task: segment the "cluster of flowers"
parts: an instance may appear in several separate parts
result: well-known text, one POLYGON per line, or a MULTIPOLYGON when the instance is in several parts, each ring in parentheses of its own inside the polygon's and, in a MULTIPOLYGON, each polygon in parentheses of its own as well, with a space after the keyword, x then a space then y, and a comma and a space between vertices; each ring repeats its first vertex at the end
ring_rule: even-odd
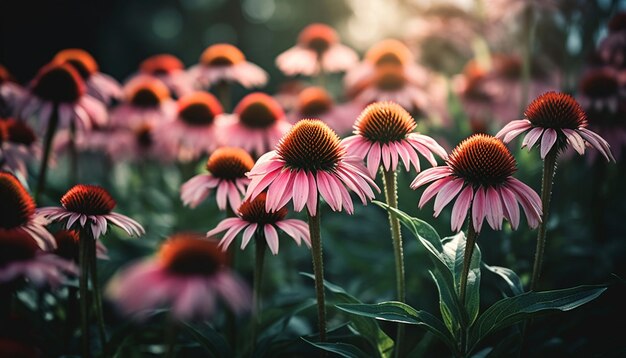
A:
MULTIPOLYGON (((238 314, 251 308, 251 295, 245 282, 229 269, 225 252, 240 232, 242 250, 255 238, 257 245, 264 241, 275 256, 279 251, 279 231, 315 249, 320 229, 309 225, 319 212, 320 198, 334 211, 355 212, 351 192, 365 204, 377 196, 376 173, 415 169, 418 174, 410 186, 415 189, 431 183, 419 199, 419 207, 434 198, 435 217, 453 200, 451 230, 460 231, 469 214, 469 225, 479 233, 485 220, 492 229, 501 230, 505 219, 514 229, 520 225, 520 205, 532 229, 542 223, 542 201, 532 188, 513 177, 517 163, 505 144, 527 131, 522 146, 530 148, 539 144, 541 159, 571 147, 582 155, 587 147, 593 147, 608 160, 614 160, 608 142, 587 128, 587 117, 581 105, 568 94, 544 90, 526 107, 525 118, 509 122, 495 135, 475 134, 460 142, 449 154, 434 138, 416 132, 416 116, 445 115, 445 96, 438 96, 428 71, 417 65, 411 51, 400 41, 389 39, 371 46, 361 62, 355 52, 340 43, 336 32, 324 24, 312 24, 301 32, 297 45, 278 56, 275 64, 286 74, 322 77, 326 73, 347 71, 344 81, 349 102, 338 106, 323 86, 308 87, 290 99, 288 92, 274 97, 258 91, 247 94, 229 114, 229 86, 235 82, 247 88, 263 86, 268 80, 266 71, 247 61, 243 53, 231 44, 216 44, 205 49, 198 64, 188 69, 173 55, 159 55, 146 59, 124 85, 99 71, 96 61, 86 51, 74 49, 60 51, 25 88, 11 81, 5 69, 0 70, 0 108, 7 119, 0 121, 0 162, 5 172, 0 173, 0 286, 24 278, 38 284, 60 285, 64 274, 78 275, 77 263, 86 268, 88 254, 78 255, 80 243, 89 239, 93 257, 107 258, 100 240, 112 223, 134 237, 145 234, 142 225, 114 211, 115 199, 101 186, 76 184, 61 199, 62 207, 38 209, 27 189, 27 158, 41 159, 38 138, 45 134, 44 152, 49 150, 57 129, 68 135, 56 136, 55 154, 72 145, 84 150, 101 150, 116 159, 122 158, 193 161, 207 154, 206 173, 191 178, 181 186, 181 201, 193 208, 214 194, 218 207, 231 213, 204 236, 186 232, 175 233, 161 245, 157 256, 120 272, 106 290, 124 312, 139 316, 165 304, 172 308, 172 314, 181 319, 211 318, 218 296, 238 314), (295 212, 307 211, 309 222, 287 218, 287 203, 291 202, 295 212), (65 225, 54 237, 46 226, 57 221, 65 225), (422 170, 419 156, 424 157, 433 168, 422 170), (71 252, 70 256, 52 256, 54 250, 71 252), (39 134, 32 130, 29 121, 36 122, 39 134), (219 91, 217 98, 207 89, 219 91)), ((621 110, 610 98, 599 98, 588 83, 589 108, 621 110)), ((611 36, 624 36, 623 30, 616 28, 611 36)), ((465 91, 472 91, 471 81, 464 84, 465 91)))

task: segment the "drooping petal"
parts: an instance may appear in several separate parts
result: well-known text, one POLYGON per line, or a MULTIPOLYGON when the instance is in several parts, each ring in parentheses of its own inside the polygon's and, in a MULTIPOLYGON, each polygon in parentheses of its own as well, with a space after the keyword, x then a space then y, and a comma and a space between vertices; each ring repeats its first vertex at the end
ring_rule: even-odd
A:
POLYGON ((269 248, 273 255, 277 255, 278 254, 279 246, 279 241, 278 234, 276 230, 273 225, 269 224, 265 224, 264 226, 264 230, 265 238, 269 248))
POLYGON ((557 131, 551 128, 547 128, 543 133, 543 135, 541 141, 540 157, 545 160, 545 157, 552 148, 555 143, 557 139, 557 131))
POLYGON ((451 219, 451 226, 452 230, 456 232, 460 231, 467 214, 469 208, 473 198, 473 190, 471 186, 466 186, 461 192, 456 200, 452 210, 451 219))

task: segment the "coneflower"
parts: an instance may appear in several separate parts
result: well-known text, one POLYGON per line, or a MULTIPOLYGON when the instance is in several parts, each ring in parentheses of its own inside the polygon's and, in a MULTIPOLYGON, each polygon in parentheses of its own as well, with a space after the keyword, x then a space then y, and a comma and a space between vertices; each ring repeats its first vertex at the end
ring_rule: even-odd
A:
POLYGON ((267 189, 266 210, 271 212, 279 210, 292 200, 295 211, 300 212, 307 206, 317 301, 320 341, 326 341, 326 318, 323 277, 322 245, 320 231, 320 212, 319 208, 320 196, 327 202, 333 211, 340 211, 344 209, 351 215, 354 209, 348 188, 354 191, 364 204, 375 197, 372 187, 381 192, 369 175, 360 158, 346 155, 346 151, 335 132, 320 120, 310 119, 302 119, 296 123, 280 141, 274 150, 263 155, 248 174, 252 180, 247 190, 245 200, 253 199, 267 189))
POLYGON ((26 180, 28 177, 28 172, 27 163, 40 158, 41 154, 40 144, 32 128, 25 122, 10 118, 6 120, 0 120, 0 169, 9 171, 16 175, 26 186, 26 180))
POLYGON ((169 89, 173 96, 180 98, 195 91, 192 80, 185 70, 185 66, 179 58, 171 54, 164 53, 151 56, 147 58, 140 63, 137 75, 147 75, 155 77, 162 81, 169 89))

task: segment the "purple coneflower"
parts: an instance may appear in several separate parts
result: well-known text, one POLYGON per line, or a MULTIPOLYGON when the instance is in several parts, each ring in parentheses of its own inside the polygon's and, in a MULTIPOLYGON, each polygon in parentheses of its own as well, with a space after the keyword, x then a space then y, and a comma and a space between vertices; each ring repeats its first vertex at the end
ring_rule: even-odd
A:
POLYGON ((163 123, 155 128, 155 134, 158 142, 168 143, 168 147, 175 148, 178 155, 179 160, 184 161, 194 160, 202 155, 211 153, 219 146, 215 120, 217 116, 223 113, 222 107, 218 100, 211 93, 200 91, 189 94, 183 97, 178 100, 178 110, 175 120, 163 123))
POLYGON ((111 113, 111 126, 135 129, 146 124, 151 125, 157 125, 174 119, 176 112, 176 103, 171 97, 168 89, 163 82, 156 78, 144 75, 134 77, 124 85, 124 93, 123 102, 116 106, 111 113))
POLYGON ((284 73, 289 76, 301 75, 312 76, 326 72, 332 73, 345 71, 358 62, 358 56, 355 51, 339 42, 339 37, 336 31, 328 25, 320 23, 314 23, 307 26, 300 32, 296 46, 290 48, 277 56, 276 62, 277 67, 284 73))
POLYGON ((374 181, 370 178, 366 168, 358 157, 348 156, 337 135, 323 121, 312 119, 302 119, 296 123, 280 141, 274 150, 260 157, 248 175, 252 180, 248 187, 245 199, 253 199, 267 189, 266 210, 270 212, 279 210, 292 199, 295 211, 301 211, 307 206, 315 279, 316 293, 318 304, 318 318, 321 342, 326 340, 325 304, 324 299, 322 251, 318 208, 320 195, 334 211, 341 211, 343 207, 350 215, 354 210, 352 200, 347 188, 353 190, 365 204, 375 196, 372 187, 380 192, 374 181))
POLYGON ((169 89, 172 94, 179 98, 195 91, 192 80, 186 71, 183 62, 176 56, 169 54, 158 54, 149 57, 141 62, 139 66, 139 74, 147 75, 155 77, 162 81, 169 89))
POLYGON ((13 174, 6 172, 0 172, 0 232, 5 231, 22 230, 29 234, 42 250, 49 250, 54 248, 55 244, 53 236, 48 232, 45 226, 48 222, 36 213, 36 205, 34 200, 17 178, 13 174))
POLYGON ((470 262, 476 240, 485 219, 493 230, 501 230, 503 218, 508 220, 514 230, 518 227, 520 219, 519 204, 523 208, 528 223, 531 228, 537 227, 542 219, 541 201, 538 195, 527 185, 511 176, 517 170, 515 159, 501 140, 486 134, 474 134, 461 142, 446 159, 446 165, 427 169, 419 174, 411 184, 411 188, 415 189, 427 183, 432 183, 423 193, 418 204, 421 209, 427 202, 436 196, 434 206, 434 217, 438 216, 446 205, 457 198, 452 210, 451 227, 453 231, 459 231, 469 212, 470 214, 460 290, 460 301, 465 303, 465 294, 470 262))
POLYGON ((250 179, 246 177, 246 173, 250 171, 254 165, 254 160, 245 150, 235 147, 221 147, 212 153, 206 164, 207 174, 200 174, 195 176, 186 182, 181 187, 181 198, 184 204, 194 208, 198 206, 201 202, 205 200, 212 190, 216 190, 216 197, 218 206, 220 210, 227 210, 227 203, 233 211, 236 213, 242 202, 241 197, 245 195, 246 187, 249 183, 250 179))
POLYGON ((109 104, 115 99, 119 99, 122 95, 121 85, 112 77, 99 71, 99 66, 91 54, 82 49, 70 48, 58 52, 53 59, 53 62, 60 63, 68 63, 76 69, 84 81, 87 88, 87 93, 95 98, 100 99, 104 104, 109 104))
POLYGON ((0 120, 0 169, 9 171, 16 175, 26 186, 26 180, 28 177, 27 163, 39 158, 41 154, 41 148, 34 132, 29 125, 24 122, 10 118, 6 120, 0 120), (3 132, 5 137, 2 140, 3 132))
POLYGON ((170 308, 172 316, 180 320, 206 320, 214 316, 218 299, 236 313, 240 314, 249 311, 251 304, 250 290, 245 283, 228 268, 227 256, 217 245, 217 240, 207 240, 199 234, 182 232, 172 235, 162 244, 156 257, 132 265, 117 273, 108 285, 106 293, 124 313, 139 319, 159 308, 166 307, 170 308))
POLYGON ((259 92, 253 92, 242 98, 235 108, 232 114, 224 114, 218 119, 220 122, 220 137, 219 141, 223 145, 242 148, 253 155, 255 157, 259 157, 274 148, 281 138, 292 126, 286 119, 285 113, 276 100, 267 94, 259 92))

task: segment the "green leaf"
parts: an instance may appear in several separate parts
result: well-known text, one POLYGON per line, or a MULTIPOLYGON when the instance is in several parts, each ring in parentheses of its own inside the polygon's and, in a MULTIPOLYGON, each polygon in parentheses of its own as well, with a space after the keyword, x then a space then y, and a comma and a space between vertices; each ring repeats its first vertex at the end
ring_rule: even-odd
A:
POLYGON ((504 279, 508 286, 511 290, 514 296, 522 294, 524 290, 521 280, 517 274, 512 270, 508 268, 504 267, 496 266, 492 266, 488 265, 483 262, 483 267, 489 271, 499 276, 504 279))
POLYGON ((494 304, 482 314, 470 329, 469 343, 472 348, 488 335, 511 325, 536 316, 554 311, 569 311, 591 301, 599 296, 607 289, 607 285, 585 285, 571 288, 556 290, 537 292, 528 292, 517 296, 505 298, 499 301, 494 304))
POLYGON ((412 217, 401 210, 391 207, 386 203, 375 200, 371 202, 386 210, 394 212, 402 223, 416 236, 421 236, 430 242, 436 248, 440 251, 442 247, 440 237, 436 230, 429 224, 425 221, 418 218, 412 217))
POLYGON ((362 316, 369 317, 381 320, 423 326, 429 331, 441 339, 450 349, 455 350, 454 339, 447 330, 445 325, 436 317, 425 311, 418 311, 408 305, 401 302, 393 301, 389 301, 376 304, 340 304, 335 306, 346 312, 362 316))
MULTIPOLYGON (((461 289, 460 285, 463 267, 466 245, 466 237, 462 231, 457 234, 443 239, 443 258, 452 273, 455 291, 455 293, 459 298, 461 289)), ((477 317, 479 312, 480 296, 479 290, 481 275, 480 269, 481 255, 479 247, 475 244, 470 263, 466 289, 465 304, 465 308, 467 316, 467 326, 471 325, 477 317)))
POLYGON ((302 337, 301 339, 310 344, 325 351, 335 353, 343 357, 350 358, 366 358, 370 356, 364 352, 357 347, 353 345, 345 343, 320 343, 312 342, 302 337))
POLYGON ((232 352, 228 343, 224 337, 208 325, 205 326, 206 330, 201 331, 190 324, 182 322, 182 324, 186 331, 204 348, 213 356, 218 357, 227 357, 232 356, 232 352))
MULTIPOLYGON (((356 316, 351 319, 351 324, 353 328, 367 339, 383 358, 387 358, 392 355, 394 344, 393 340, 383 331, 375 320, 368 318, 356 316)), ((341 287, 324 280, 324 287, 331 292, 340 303, 361 304, 362 302, 348 293, 341 287)), ((300 275, 314 279, 314 275, 307 273, 301 272, 300 275)))

